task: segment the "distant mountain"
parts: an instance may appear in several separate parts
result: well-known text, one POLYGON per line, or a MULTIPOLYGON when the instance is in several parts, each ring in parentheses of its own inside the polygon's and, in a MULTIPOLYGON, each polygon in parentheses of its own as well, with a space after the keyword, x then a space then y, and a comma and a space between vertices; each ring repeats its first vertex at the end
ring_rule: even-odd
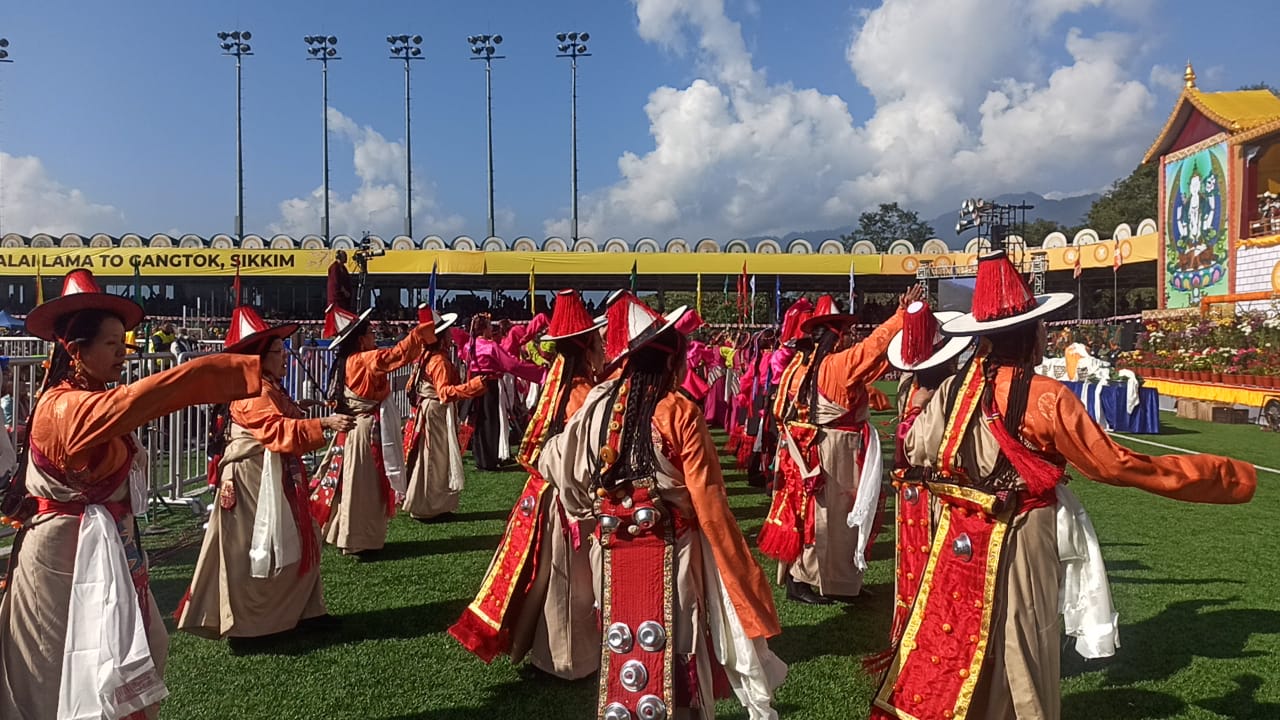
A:
MULTIPOLYGON (((1035 207, 1026 214, 1028 223, 1040 218, 1069 227, 1083 223, 1091 206, 1101 196, 1096 193, 1051 200, 1035 193, 1027 192, 1002 195, 988 199, 1001 204, 1024 203, 1035 207)), ((959 211, 958 205, 955 210, 941 214, 929 221, 939 238, 946 242, 949 247, 959 249, 977 233, 973 230, 969 231, 962 237, 954 233, 959 211)), ((791 240, 802 237, 810 241, 815 247, 827 238, 838 238, 852 231, 857 225, 849 225, 838 228, 812 231, 791 232, 780 238, 780 244, 785 248, 791 240)), ((750 246, 765 236, 745 239, 750 246)))

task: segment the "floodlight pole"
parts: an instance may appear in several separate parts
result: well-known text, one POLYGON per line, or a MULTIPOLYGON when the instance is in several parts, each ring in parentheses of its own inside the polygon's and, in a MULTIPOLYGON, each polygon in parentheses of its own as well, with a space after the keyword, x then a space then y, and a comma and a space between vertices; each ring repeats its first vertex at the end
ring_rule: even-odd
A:
POLYGON ((411 61, 424 59, 421 55, 421 49, 413 46, 422 44, 422 36, 398 35, 400 36, 388 36, 387 40, 390 45, 391 59, 402 59, 404 63, 404 93, 406 160, 406 202, 404 228, 405 236, 413 238, 412 214, 413 210, 412 179, 411 114, 411 61))
POLYGON ((577 58, 590 56, 586 43, 589 39, 589 33, 570 32, 557 34, 559 57, 566 57, 571 59, 571 217, 572 227, 571 234, 572 244, 576 244, 579 236, 578 187, 576 108, 576 82, 577 58))
POLYGON ((485 61, 486 93, 487 159, 488 221, 487 237, 494 237, 496 233, 495 226, 494 177, 492 109, 492 61, 506 57, 495 55, 497 45, 502 42, 502 35, 470 35, 467 40, 471 45, 472 59, 485 61))
POLYGON ((244 240, 244 185, 242 131, 242 57, 253 53, 247 41, 251 39, 251 32, 235 30, 217 33, 224 55, 235 57, 236 65, 236 153, 237 175, 237 202, 235 232, 238 244, 244 240))

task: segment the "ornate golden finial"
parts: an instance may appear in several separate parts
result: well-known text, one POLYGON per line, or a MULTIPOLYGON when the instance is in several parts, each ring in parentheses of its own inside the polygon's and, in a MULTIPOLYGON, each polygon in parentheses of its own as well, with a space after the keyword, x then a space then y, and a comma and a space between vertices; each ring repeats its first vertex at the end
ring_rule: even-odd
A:
POLYGON ((1196 89, 1196 74, 1190 60, 1188 60, 1184 74, 1185 88, 1190 89, 1196 89))

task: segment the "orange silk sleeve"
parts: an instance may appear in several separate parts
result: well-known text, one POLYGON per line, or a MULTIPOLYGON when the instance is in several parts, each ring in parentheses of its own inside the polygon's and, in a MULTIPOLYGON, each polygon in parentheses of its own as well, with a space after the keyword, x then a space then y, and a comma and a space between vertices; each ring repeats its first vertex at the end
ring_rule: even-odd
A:
POLYGON ((581 408, 594 386, 591 382, 581 378, 573 378, 572 385, 569 391, 570 395, 569 399, 565 406, 565 419, 572 417, 581 408))
POLYGON ((485 390, 483 377, 477 376, 464 383, 459 383, 456 371, 445 356, 439 353, 432 353, 428 358, 426 370, 435 389, 440 402, 445 403, 454 402, 458 400, 477 397, 484 394, 485 390))
POLYGON ((435 342, 434 324, 429 323, 416 326, 407 336, 392 347, 354 354, 351 359, 359 358, 366 372, 390 373, 422 355, 425 345, 435 342))
POLYGON ((843 373, 850 391, 877 380, 888 368, 887 355, 888 347, 892 339, 903 327, 904 311, 900 308, 895 314, 879 326, 865 339, 837 356, 842 358, 844 365, 843 373))
POLYGON ((124 436, 147 422, 192 405, 225 403, 257 394, 262 386, 260 359, 256 356, 217 354, 195 359, 133 383, 105 391, 68 391, 55 396, 53 412, 58 422, 43 423, 32 431, 35 444, 47 453, 60 446, 67 459, 73 462, 77 455, 117 437, 124 436))
POLYGON ((738 523, 729 506, 717 451, 701 413, 692 402, 680 396, 670 395, 662 402, 672 408, 670 429, 682 466, 685 482, 697 515, 697 521, 710 546, 725 587, 748 637, 765 638, 780 634, 780 626, 771 590, 762 570, 753 557, 738 523))
POLYGON ((1025 438, 1034 442, 1044 451, 1059 455, 1088 478, 1111 485, 1133 487, 1180 501, 1227 504, 1248 502, 1252 497, 1258 481, 1254 465, 1234 459, 1206 454, 1153 456, 1138 453, 1116 443, 1092 418, 1079 398, 1063 385, 1050 379, 1037 376, 1033 381, 1023 425, 1025 438))
POLYGON ((293 418, 286 416, 276 401, 275 394, 281 392, 264 385, 262 392, 257 396, 234 402, 231 407, 232 421, 248 430, 267 450, 280 454, 304 454, 320 447, 326 442, 320 419, 293 418))

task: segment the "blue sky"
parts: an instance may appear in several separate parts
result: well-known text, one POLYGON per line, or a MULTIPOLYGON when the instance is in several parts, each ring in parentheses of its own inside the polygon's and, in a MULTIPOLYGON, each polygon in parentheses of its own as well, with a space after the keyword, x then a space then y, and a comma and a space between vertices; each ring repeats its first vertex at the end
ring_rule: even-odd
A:
POLYGON ((588 30, 592 55, 579 63, 579 152, 584 236, 728 237, 834 227, 850 223, 860 209, 892 199, 933 213, 956 205, 966 195, 1026 190, 1061 193, 1097 190, 1134 166, 1171 108, 1185 60, 1194 59, 1203 90, 1229 89, 1258 80, 1280 83, 1266 43, 1241 41, 1247 27, 1276 26, 1280 13, 1273 1, 1233 2, 1231 13, 1180 0, 898 0, 857 4, 815 0, 612 0, 553 0, 545 2, 271 1, 82 3, 63 0, 9 0, 0 7, 0 36, 10 38, 13 63, 0 66, 0 228, 22 232, 231 232, 234 213, 234 61, 220 55, 215 32, 239 28, 255 34, 244 72, 246 231, 317 232, 320 167, 320 72, 305 56, 303 34, 337 34, 342 60, 330 65, 332 187, 335 197, 333 231, 397 233, 402 223, 403 74, 385 50, 387 33, 422 34, 426 61, 413 65, 415 234, 484 236, 486 221, 483 64, 469 60, 467 34, 502 33, 505 59, 494 63, 494 116, 499 236, 566 234, 569 199, 568 61, 555 57, 555 31, 588 30))

